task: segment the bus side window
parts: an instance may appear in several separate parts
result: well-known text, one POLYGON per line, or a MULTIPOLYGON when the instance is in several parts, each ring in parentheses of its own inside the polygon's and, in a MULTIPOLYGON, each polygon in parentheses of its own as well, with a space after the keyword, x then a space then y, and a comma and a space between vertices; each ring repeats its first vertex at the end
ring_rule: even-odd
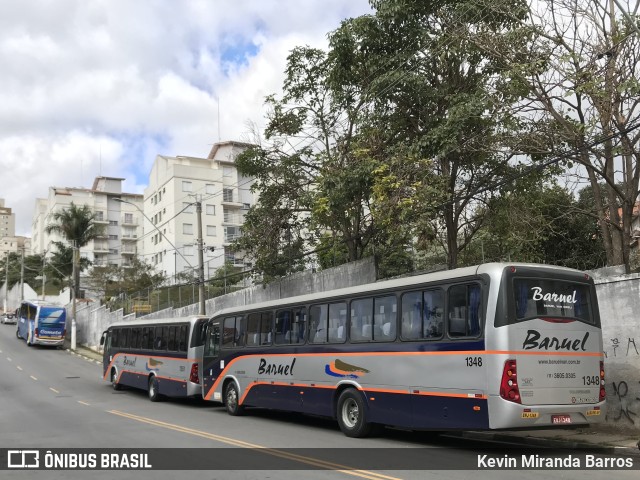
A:
POLYGON ((178 339, 178 350, 181 352, 187 352, 188 346, 187 348, 188 342, 188 327, 185 325, 181 325, 180 328, 178 339))
POLYGON ((329 326, 328 335, 328 341, 334 343, 342 343, 346 341, 346 318, 347 306, 345 302, 330 304, 329 307, 329 317, 328 322, 329 326))
POLYGON ((147 343, 145 348, 149 350, 153 350, 154 346, 154 342, 155 336, 154 337, 155 327, 149 327, 148 332, 147 343))
POLYGON ((479 285, 475 284, 468 284, 464 285, 458 285, 450 287, 448 291, 448 331, 450 336, 458 337, 463 336, 475 336, 480 333, 481 325, 481 289, 479 285))
POLYGON ((275 341, 274 343, 278 345, 291 343, 291 339, 292 335, 291 332, 293 327, 291 318, 292 314, 291 310, 280 310, 276 312, 275 325, 275 341))
POLYGON ((169 329, 169 334, 167 344, 167 349, 170 351, 176 351, 177 349, 177 345, 176 338, 178 327, 176 326, 170 326, 169 329))
POLYGON ((327 343, 328 335, 328 305, 324 304, 322 305, 315 305, 310 307, 309 314, 309 338, 312 343, 327 343))

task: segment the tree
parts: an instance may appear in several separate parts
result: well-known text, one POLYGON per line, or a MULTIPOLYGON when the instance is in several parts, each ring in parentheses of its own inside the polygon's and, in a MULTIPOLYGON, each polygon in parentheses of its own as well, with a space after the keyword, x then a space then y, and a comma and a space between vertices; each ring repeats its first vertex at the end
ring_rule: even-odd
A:
POLYGON ((124 266, 112 265, 96 267, 93 268, 89 278, 93 287, 100 292, 102 297, 106 300, 108 298, 123 294, 130 296, 147 289, 154 288, 163 283, 166 279, 164 275, 155 271, 154 266, 137 257, 133 257, 130 265, 124 266))
POLYGON ((509 43, 498 43, 493 39, 476 37, 478 44, 497 59, 501 60, 516 84, 526 93, 527 102, 523 104, 522 112, 531 120, 539 150, 548 156, 558 155, 580 165, 577 174, 585 176, 594 191, 592 213, 597 219, 608 265, 623 264, 629 272, 629 243, 633 209, 638 197, 640 148, 640 105, 637 98, 640 91, 639 47, 640 37, 634 27, 624 20, 614 1, 596 2, 585 0, 547 0, 534 3, 527 29, 535 34, 527 49, 515 49, 509 43))
POLYGON ((80 276, 80 271, 79 250, 84 246, 101 235, 103 231, 103 227, 95 222, 95 213, 93 213, 88 205, 76 206, 72 201, 69 208, 54 212, 51 216, 53 222, 48 224, 45 229, 47 233, 58 233, 65 239, 74 250, 74 254, 73 261, 76 265, 74 282, 75 294, 77 299, 79 296, 80 284, 79 280, 80 276))
POLYGON ((555 184, 539 183, 530 187, 495 199, 484 213, 486 220, 465 262, 471 264, 487 261, 521 261, 554 264, 585 270, 602 267, 604 263, 604 254, 602 246, 597 237, 597 220, 585 207, 584 193, 577 201, 568 189, 555 184))
POLYGON ((519 171, 513 163, 514 152, 508 148, 513 130, 519 127, 512 105, 520 98, 518 92, 511 88, 501 63, 494 60, 472 41, 473 36, 480 35, 508 39, 517 45, 523 45, 527 36, 514 35, 527 12, 524 1, 470 1, 409 2, 405 0, 379 0, 370 2, 377 10, 375 16, 366 16, 347 21, 330 37, 336 66, 335 81, 340 82, 344 91, 364 91, 368 100, 366 120, 369 143, 367 152, 381 165, 374 189, 377 195, 374 207, 386 222, 398 217, 398 235, 395 244, 399 247, 409 239, 416 237, 418 249, 427 250, 432 243, 439 243, 446 253, 448 267, 458 266, 458 256, 471 242, 483 223, 484 217, 476 214, 501 190, 498 185, 519 171), (356 87, 349 87, 344 80, 356 76, 359 82, 356 87))
POLYGON ((282 98, 271 96, 266 99, 270 109, 265 136, 269 143, 247 150, 236 159, 236 165, 241 173, 255 178, 254 190, 259 193, 259 203, 253 206, 246 216, 242 236, 235 245, 255 260, 255 268, 267 280, 303 269, 306 263, 303 255, 306 247, 316 245, 319 237, 327 231, 333 232, 337 239, 345 245, 349 261, 362 258, 374 233, 368 204, 371 193, 372 166, 370 157, 358 155, 358 98, 344 96, 333 90, 331 81, 332 61, 323 51, 306 47, 297 47, 289 54, 282 98))

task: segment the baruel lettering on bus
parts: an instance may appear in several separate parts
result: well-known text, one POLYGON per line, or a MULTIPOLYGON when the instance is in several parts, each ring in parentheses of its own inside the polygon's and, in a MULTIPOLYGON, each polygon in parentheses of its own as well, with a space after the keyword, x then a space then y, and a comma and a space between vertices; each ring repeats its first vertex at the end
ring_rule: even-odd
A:
POLYGON ((566 294, 546 293, 542 294, 542 287, 532 287, 533 293, 532 300, 536 301, 541 300, 548 301, 552 301, 566 303, 577 303, 576 295, 576 291, 575 289, 572 295, 566 294))
POLYGON ((128 366, 135 367, 137 359, 135 356, 133 360, 129 359, 125 354, 123 361, 123 365, 126 366, 128 366))
POLYGON ((539 332, 535 330, 527 330, 527 336, 523 343, 523 349, 527 350, 536 348, 548 350, 550 349, 561 350, 586 351, 586 343, 589 336, 589 331, 585 332, 583 339, 573 339, 565 338, 561 340, 556 337, 545 337, 540 341, 538 342, 541 336, 539 332))
POLYGON ((267 375, 271 374, 276 375, 293 375, 293 369, 297 358, 293 358, 292 362, 288 365, 271 363, 267 363, 266 359, 262 358, 261 357, 258 369, 258 375, 266 374, 267 375))

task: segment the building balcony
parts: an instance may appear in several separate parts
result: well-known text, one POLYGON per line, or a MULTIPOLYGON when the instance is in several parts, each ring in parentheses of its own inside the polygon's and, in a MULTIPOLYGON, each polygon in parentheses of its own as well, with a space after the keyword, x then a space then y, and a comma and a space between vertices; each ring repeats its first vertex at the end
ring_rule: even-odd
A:
POLYGON ((243 216, 239 214, 235 213, 232 213, 224 212, 223 220, 223 224, 232 225, 242 225, 243 223, 243 216))
POLYGON ((109 221, 107 217, 106 212, 100 211, 95 211, 94 214, 95 216, 93 220, 96 224, 109 224, 109 221))
POLYGON ((135 255, 136 253, 136 249, 134 246, 124 245, 123 245, 121 249, 121 254, 124 255, 135 255))
POLYGON ((123 241, 137 241, 137 234, 122 234, 121 239, 123 241))
POLYGON ((224 239, 224 243, 230 243, 238 239, 242 236, 240 233, 237 233, 233 234, 225 234, 224 239))
POLYGON ((93 250, 94 252, 98 253, 108 253, 109 251, 109 245, 106 243, 100 242, 96 242, 98 243, 94 243, 93 250))
POLYGON ((121 218, 121 225, 133 226, 137 226, 139 224, 138 219, 134 217, 132 218, 128 217, 128 215, 123 215, 121 218))

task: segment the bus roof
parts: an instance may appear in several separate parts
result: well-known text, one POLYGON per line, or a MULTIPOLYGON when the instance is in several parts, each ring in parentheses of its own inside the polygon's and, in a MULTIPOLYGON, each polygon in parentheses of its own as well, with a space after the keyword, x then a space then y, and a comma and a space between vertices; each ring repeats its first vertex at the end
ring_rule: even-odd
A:
POLYGON ((191 316, 181 317, 166 318, 156 319, 146 319, 127 321, 123 321, 115 322, 108 327, 107 330, 110 328, 115 327, 140 326, 144 326, 160 324, 172 324, 182 322, 191 322, 200 319, 205 319, 209 318, 208 316, 196 315, 191 316))

